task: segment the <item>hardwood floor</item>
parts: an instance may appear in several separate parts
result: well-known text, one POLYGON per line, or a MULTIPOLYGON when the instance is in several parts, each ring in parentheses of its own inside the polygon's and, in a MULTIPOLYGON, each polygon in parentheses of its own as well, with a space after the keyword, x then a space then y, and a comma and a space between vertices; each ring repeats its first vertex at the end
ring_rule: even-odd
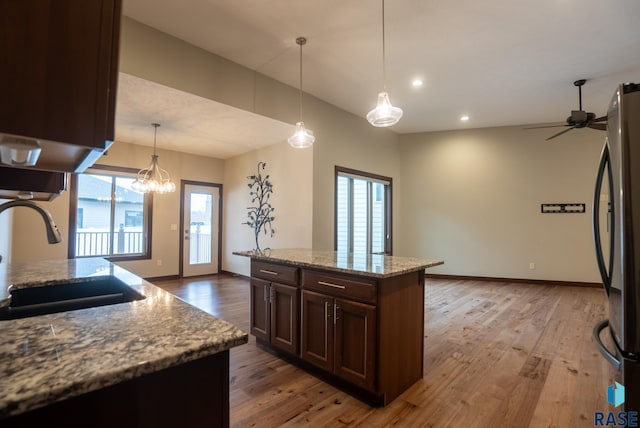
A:
MULTIPOLYGON (((607 317, 604 291, 596 288, 518 284, 495 282, 427 279, 425 298, 425 332, 424 377, 385 408, 373 408, 277 357, 256 343, 252 335, 249 343, 231 350, 230 389, 231 427, 311 426, 316 427, 352 426, 373 427, 572 427, 593 426, 594 411, 612 411, 606 401, 606 388, 613 378, 613 370, 598 352, 591 338, 591 331, 596 322, 607 317)), ((228 274, 193 279, 160 281, 154 283, 194 305, 249 332, 249 285, 246 279, 228 274)))

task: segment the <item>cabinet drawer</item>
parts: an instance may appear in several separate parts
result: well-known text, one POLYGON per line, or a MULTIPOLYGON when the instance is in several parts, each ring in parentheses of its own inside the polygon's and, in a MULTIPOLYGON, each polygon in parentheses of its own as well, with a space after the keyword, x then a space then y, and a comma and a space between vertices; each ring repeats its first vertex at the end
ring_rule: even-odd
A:
POLYGON ((302 275, 302 288, 319 291, 340 297, 345 297, 375 304, 376 300, 377 284, 375 280, 362 279, 360 278, 355 279, 342 276, 307 270, 303 270, 302 275))
POLYGON ((297 286, 298 284, 298 268, 296 267, 257 261, 252 261, 251 266, 251 275, 252 277, 264 279, 270 281, 297 286))

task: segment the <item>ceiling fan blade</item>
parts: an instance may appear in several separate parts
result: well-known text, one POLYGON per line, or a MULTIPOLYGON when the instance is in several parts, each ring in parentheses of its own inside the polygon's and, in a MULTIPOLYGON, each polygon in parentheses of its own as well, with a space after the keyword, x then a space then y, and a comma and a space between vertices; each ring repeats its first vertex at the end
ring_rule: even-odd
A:
POLYGON ((534 129, 549 128, 562 127, 571 126, 569 125, 550 125, 546 126, 542 126, 532 127, 522 128, 525 129, 534 129))
POLYGON ((607 121, 607 116, 604 116, 597 118, 592 121, 592 123, 594 122, 598 122, 607 121))
POLYGON ((546 141, 548 141, 561 135, 575 128, 576 127, 571 127, 558 133, 546 139, 546 141))
POLYGON ((607 126, 606 124, 598 123, 591 123, 588 127, 593 129, 605 131, 607 130, 607 126))

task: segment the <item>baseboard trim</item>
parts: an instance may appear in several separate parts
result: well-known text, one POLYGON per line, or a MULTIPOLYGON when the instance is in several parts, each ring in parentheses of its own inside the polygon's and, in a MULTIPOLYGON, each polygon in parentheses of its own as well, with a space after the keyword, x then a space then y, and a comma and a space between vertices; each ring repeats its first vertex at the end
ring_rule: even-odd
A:
POLYGON ((168 276, 150 277, 146 278, 148 277, 142 278, 145 280, 149 282, 159 281, 163 281, 174 280, 180 279, 179 275, 166 275, 168 276))
POLYGON ((436 274, 425 274, 425 278, 428 279, 465 280, 496 282, 523 283, 532 284, 547 285, 571 286, 597 288, 601 288, 602 284, 598 283, 567 281, 543 280, 532 279, 510 278, 493 277, 471 276, 458 275, 436 274))
POLYGON ((220 270, 222 271, 220 273, 229 275, 235 277, 239 277, 248 280, 250 279, 250 277, 240 274, 224 270, 220 270))

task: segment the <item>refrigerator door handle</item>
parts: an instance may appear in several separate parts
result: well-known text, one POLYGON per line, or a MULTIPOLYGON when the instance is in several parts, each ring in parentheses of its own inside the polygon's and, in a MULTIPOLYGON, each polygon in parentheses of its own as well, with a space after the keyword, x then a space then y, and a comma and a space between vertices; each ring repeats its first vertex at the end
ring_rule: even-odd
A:
POLYGON ((606 360, 614 367, 616 371, 619 371, 621 367, 621 362, 618 355, 611 353, 607 347, 603 343, 600 337, 601 331, 609 326, 609 319, 600 322, 594 327, 592 335, 595 343, 599 351, 606 360))
MULTIPOLYGON (((607 271, 604 258, 601 241, 600 224, 600 193, 605 172, 608 171, 609 191, 609 199, 613 197, 612 189, 613 185, 612 180, 612 175, 610 167, 610 156, 608 146, 608 141, 605 141, 598 168, 594 193, 592 220, 592 224, 596 254, 596 258, 598 267, 607 295, 609 295, 611 283, 611 272, 613 259, 614 233, 613 227, 611 227, 610 251, 609 264, 609 271, 607 271)), ((611 219, 614 219, 613 211, 614 207, 611 205, 611 219)))

